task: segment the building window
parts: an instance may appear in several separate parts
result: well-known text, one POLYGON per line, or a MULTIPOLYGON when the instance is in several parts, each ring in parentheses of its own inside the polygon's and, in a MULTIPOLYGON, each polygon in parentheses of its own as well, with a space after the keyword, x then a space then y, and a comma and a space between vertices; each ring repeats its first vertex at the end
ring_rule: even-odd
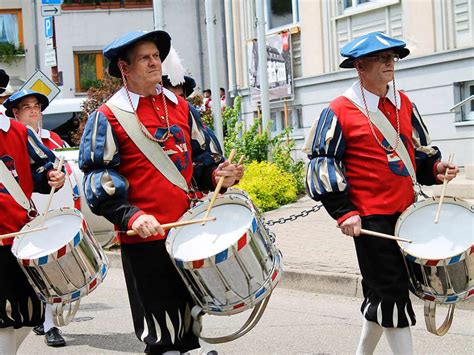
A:
POLYGON ((13 45, 17 48, 23 45, 23 33, 22 18, 22 14, 20 9, 0 10, 0 43, 8 43, 13 45))
POLYGON ((279 108, 271 110, 270 114, 271 124, 271 133, 279 133, 284 130, 287 126, 292 129, 293 133, 298 130, 303 129, 302 108, 299 106, 295 107, 288 107, 288 123, 285 122, 285 113, 283 108, 279 108))
POLYGON ((152 7, 152 0, 64 0, 62 6, 63 10, 80 10, 103 9, 108 9, 131 8, 147 8, 152 7))
POLYGON ((101 52, 76 52, 74 55, 76 92, 86 92, 89 88, 97 85, 99 80, 102 80, 108 66, 108 62, 106 58, 104 58, 101 52))
POLYGON ((268 30, 283 27, 290 25, 299 21, 298 0, 266 0, 267 18, 267 22, 268 30))
POLYGON ((461 117, 461 121, 474 121, 474 81, 470 81, 468 82, 460 83, 459 87, 460 89, 460 99, 458 105, 460 111, 461 117))
POLYGON ((359 5, 366 3, 371 2, 371 0, 343 0, 343 8, 346 9, 357 7, 359 5))

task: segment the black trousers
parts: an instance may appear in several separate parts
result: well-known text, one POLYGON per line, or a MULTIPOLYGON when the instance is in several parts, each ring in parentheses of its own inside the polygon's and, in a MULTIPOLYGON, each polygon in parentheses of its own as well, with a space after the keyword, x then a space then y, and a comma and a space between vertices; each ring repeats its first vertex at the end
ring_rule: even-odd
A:
POLYGON ((160 240, 136 244, 122 244, 121 249, 123 266, 136 337, 147 344, 147 348, 151 354, 159 354, 171 350, 186 352, 199 347, 199 341, 192 331, 192 318, 190 312, 194 303, 184 283, 175 268, 165 247, 165 240, 160 240))
POLYGON ((16 329, 20 328, 24 326, 31 327, 43 324, 44 320, 44 304, 40 301, 21 268, 11 251, 11 246, 0 246, 0 328, 14 327, 16 329))
MULTIPOLYGON (((362 283, 364 298, 361 308, 361 312, 367 320, 375 322, 384 327, 406 327, 417 323, 409 296, 409 285, 408 276, 402 254, 396 241, 366 235, 354 238, 358 261, 362 277, 362 283)), ((362 228, 393 235, 399 214, 393 215, 375 215, 362 217, 362 228)))

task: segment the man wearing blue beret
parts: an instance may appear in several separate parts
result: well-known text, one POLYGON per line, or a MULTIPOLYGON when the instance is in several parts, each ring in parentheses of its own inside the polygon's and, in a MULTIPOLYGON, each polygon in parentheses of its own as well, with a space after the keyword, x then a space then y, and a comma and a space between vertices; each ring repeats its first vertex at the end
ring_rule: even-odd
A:
POLYGON ((397 219, 415 200, 414 185, 420 184, 429 185, 441 183, 448 168, 447 180, 453 179, 459 170, 454 164, 441 161, 441 154, 437 147, 432 146, 427 130, 416 108, 405 94, 395 89, 394 63, 410 54, 405 42, 375 31, 353 40, 341 48, 341 55, 346 58, 340 63, 340 68, 356 68, 359 79, 344 94, 331 102, 314 124, 303 149, 310 159, 307 173, 306 186, 309 194, 315 201, 321 201, 328 212, 337 222, 343 233, 354 238, 358 261, 361 273, 364 298, 361 308, 364 320, 357 354, 372 354, 383 332, 393 352, 397 354, 411 354, 413 350, 410 329, 416 322, 409 295, 409 282, 404 262, 397 243, 393 240, 377 238, 361 234, 361 228, 393 235, 397 219))
POLYGON ((224 177, 224 188, 235 184, 237 168, 209 146, 201 145, 194 142, 209 142, 206 132, 190 112, 187 102, 162 86, 162 63, 170 52, 171 40, 169 34, 163 31, 135 31, 125 34, 104 48, 103 54, 109 60, 108 73, 123 80, 123 87, 95 112, 91 114, 85 127, 80 147, 79 166, 84 172, 84 188, 87 201, 92 211, 105 217, 115 225, 121 245, 123 267, 136 337, 147 344, 146 352, 152 354, 175 354, 184 353, 199 347, 198 337, 193 332, 191 313, 194 303, 189 292, 170 259, 165 246, 166 234, 161 225, 177 221, 190 207, 190 189, 193 181, 199 190, 213 190, 219 177, 224 177), (137 235, 127 235, 126 230, 133 230, 137 235), (195 151, 194 147, 199 147, 201 151, 195 151), (155 157, 149 152, 156 152, 155 157))

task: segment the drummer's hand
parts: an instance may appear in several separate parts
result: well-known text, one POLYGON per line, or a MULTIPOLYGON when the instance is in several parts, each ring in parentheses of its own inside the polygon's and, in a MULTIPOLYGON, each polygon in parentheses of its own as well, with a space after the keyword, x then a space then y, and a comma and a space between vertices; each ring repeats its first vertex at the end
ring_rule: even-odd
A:
POLYGON ((224 181, 222 187, 226 187, 224 188, 230 187, 234 185, 237 179, 237 172, 236 165, 232 164, 228 161, 227 161, 220 164, 219 165, 215 171, 215 179, 216 185, 221 177, 224 176, 224 181))
POLYGON ((154 216, 145 214, 138 217, 133 223, 131 227, 141 238, 147 238, 154 235, 158 234, 163 235, 165 234, 164 230, 154 216))
POLYGON ((341 223, 339 227, 340 227, 342 232, 346 235, 350 236, 355 237, 359 236, 361 232, 361 219, 359 215, 355 215, 348 218, 341 223))
POLYGON ((65 181, 65 173, 63 172, 59 172, 55 170, 53 170, 48 173, 48 184, 56 189, 62 187, 65 181))
POLYGON ((440 181, 444 181, 445 177, 446 169, 448 169, 448 174, 446 178, 446 180, 450 181, 450 180, 454 179, 459 172, 459 167, 453 163, 449 163, 444 161, 442 161, 438 163, 437 168, 437 174, 436 178, 440 181))
POLYGON ((239 181, 243 178, 244 172, 244 165, 242 164, 236 166, 236 180, 239 181))

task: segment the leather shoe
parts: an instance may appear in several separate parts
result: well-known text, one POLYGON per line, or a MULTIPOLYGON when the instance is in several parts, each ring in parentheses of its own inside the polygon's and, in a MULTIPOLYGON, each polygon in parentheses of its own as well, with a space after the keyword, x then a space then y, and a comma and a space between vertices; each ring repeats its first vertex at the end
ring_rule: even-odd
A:
POLYGON ((45 337, 45 342, 48 346, 55 347, 61 347, 66 345, 66 343, 60 332, 59 328, 54 327, 50 329, 50 330, 46 332, 45 337))
POLYGON ((42 325, 38 325, 33 328, 33 332, 37 335, 42 335, 46 334, 44 332, 44 326, 42 325))

